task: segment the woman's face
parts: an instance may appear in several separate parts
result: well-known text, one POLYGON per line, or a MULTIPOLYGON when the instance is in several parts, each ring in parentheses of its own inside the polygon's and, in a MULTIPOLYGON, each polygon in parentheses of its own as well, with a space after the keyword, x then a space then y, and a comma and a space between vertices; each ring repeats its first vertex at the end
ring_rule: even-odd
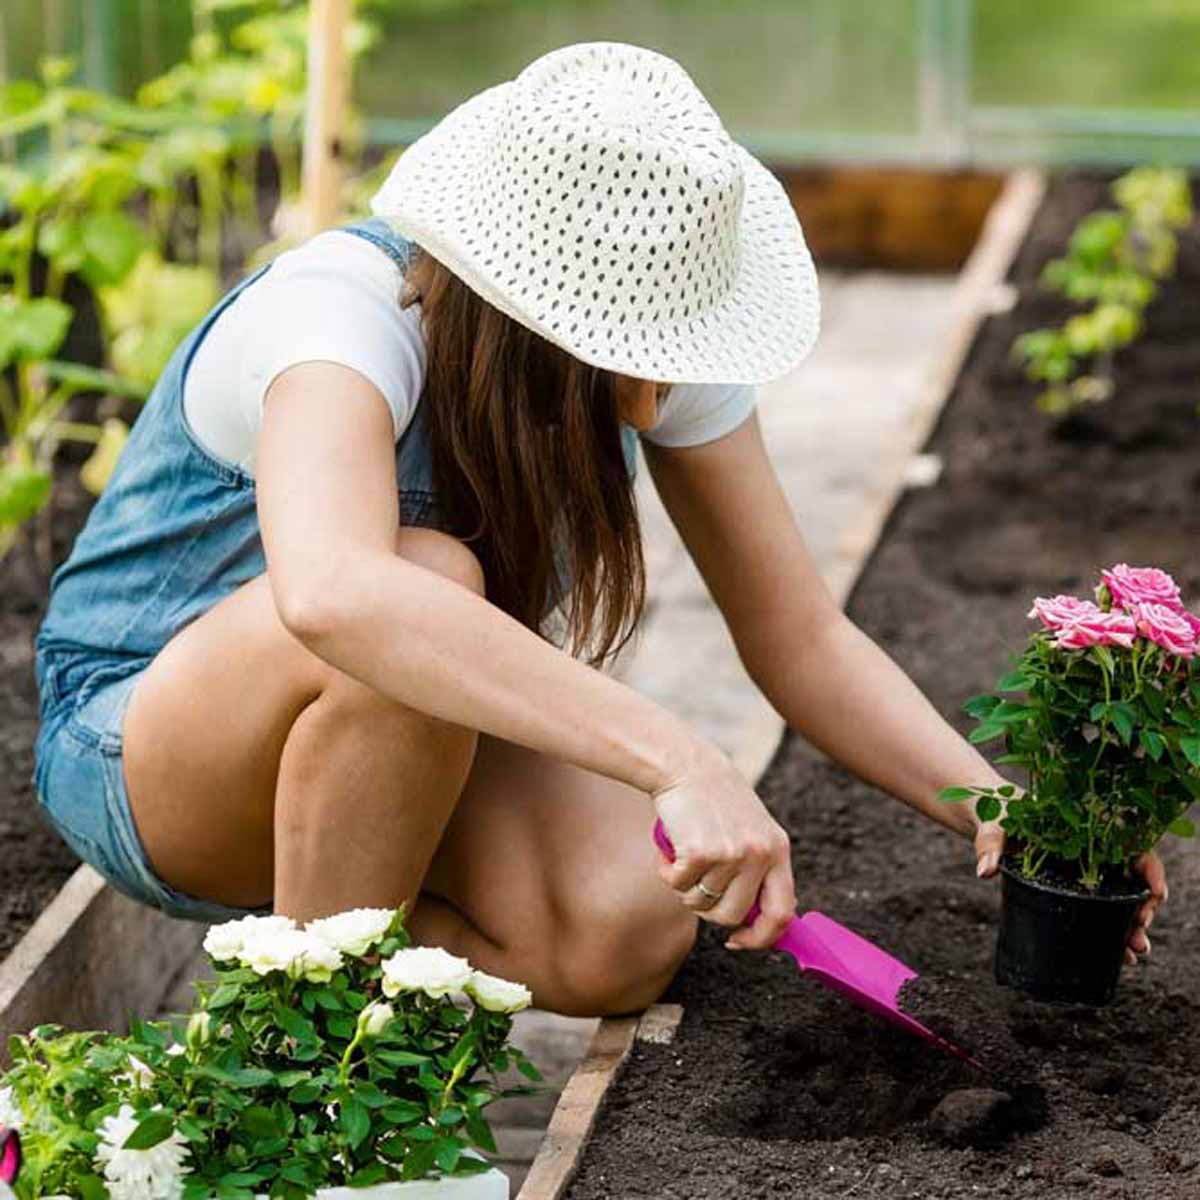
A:
POLYGON ((618 415, 621 422, 630 426, 639 432, 644 432, 654 427, 658 420, 659 406, 669 390, 671 384, 618 375, 616 388, 618 415))

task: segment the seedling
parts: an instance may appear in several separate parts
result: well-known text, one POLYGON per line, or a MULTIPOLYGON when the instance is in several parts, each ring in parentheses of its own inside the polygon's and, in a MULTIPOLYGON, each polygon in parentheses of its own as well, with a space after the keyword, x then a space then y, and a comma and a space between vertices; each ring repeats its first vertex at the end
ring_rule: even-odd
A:
POLYGON ((1091 213, 1080 222, 1069 240, 1067 256, 1048 262, 1041 276, 1042 285, 1076 303, 1092 305, 1090 310, 1068 319, 1062 327, 1037 329, 1018 337, 1013 343, 1013 356, 1023 363, 1028 379, 1047 385, 1037 397, 1038 408, 1051 415, 1064 415, 1082 406, 1110 399, 1114 391, 1112 362, 1115 353, 1135 340, 1144 329, 1143 312, 1156 295, 1158 283, 1174 274, 1178 232, 1192 221, 1192 202, 1186 174, 1178 169, 1136 168, 1114 182, 1112 192, 1120 208, 1091 213))

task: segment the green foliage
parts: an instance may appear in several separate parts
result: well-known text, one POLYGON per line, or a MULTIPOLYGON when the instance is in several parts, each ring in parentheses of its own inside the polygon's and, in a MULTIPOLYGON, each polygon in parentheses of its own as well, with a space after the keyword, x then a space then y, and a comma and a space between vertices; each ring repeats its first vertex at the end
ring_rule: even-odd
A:
MULTIPOLYGON (((246 247, 250 265, 281 251, 296 239, 289 233, 255 253, 264 236, 258 206, 259 155, 265 143, 280 169, 282 213, 289 212, 300 191, 300 152, 306 84, 306 6, 289 0, 206 0, 196 5, 197 29, 187 59, 143 86, 134 104, 72 85, 76 64, 65 58, 43 58, 37 80, 16 80, 0 86, 0 139, 19 142, 24 154, 15 162, 0 162, 0 321, 0 462, 0 559, 15 544, 22 526, 50 503, 55 454, 67 439, 98 444, 86 470, 85 485, 94 489, 107 480, 124 437, 123 404, 148 394, 178 344, 217 299, 232 245, 246 247), (57 361, 75 316, 64 297, 67 278, 79 279, 93 291, 103 327, 104 369, 57 361), (75 395, 96 395, 96 420, 65 419, 75 395), (39 254, 49 266, 43 282, 33 266, 39 254)), ((359 17, 349 24, 346 49, 353 59, 375 44, 375 25, 359 17)), ((351 210, 363 208, 366 181, 347 180, 345 198, 351 210)), ((348 159, 361 147, 358 123, 352 120, 342 145, 348 159)))
POLYGON ((1024 364, 1028 379, 1047 385, 1037 398, 1038 408, 1051 415, 1063 415, 1081 406, 1110 399, 1113 391, 1111 364, 1114 353, 1137 339, 1144 327, 1143 311, 1155 297, 1158 282, 1172 276, 1177 252, 1177 233, 1192 221, 1192 207, 1187 175, 1181 170, 1138 167, 1116 180, 1111 189, 1120 209, 1095 212, 1082 219, 1070 238, 1066 256, 1047 263, 1042 275, 1042 285, 1076 303, 1093 305, 1090 310, 1072 317, 1060 328, 1034 330, 1018 337, 1013 343, 1013 355, 1024 364))
POLYGON ((1051 633, 1039 630, 998 685, 998 693, 973 697, 963 709, 978 722, 969 739, 977 745, 1002 740, 1006 752, 996 761, 1016 766, 1028 772, 1028 790, 1021 795, 1013 788, 949 788, 940 797, 954 803, 974 798, 980 820, 993 820, 1006 810, 1001 823, 1026 875, 1034 875, 1049 860, 1075 870, 1084 886, 1096 888, 1107 871, 1124 872, 1167 833, 1191 837, 1191 825, 1183 816, 1200 794, 1200 659, 1174 656, 1148 640, 1138 639, 1130 650, 1100 646, 1071 651, 1057 646, 1051 633))

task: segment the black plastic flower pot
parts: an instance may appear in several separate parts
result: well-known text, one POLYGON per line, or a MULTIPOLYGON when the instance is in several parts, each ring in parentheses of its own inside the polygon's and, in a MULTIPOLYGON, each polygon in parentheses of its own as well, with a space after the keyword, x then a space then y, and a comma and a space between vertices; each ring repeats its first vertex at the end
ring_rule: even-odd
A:
POLYGON ((1040 1001, 1097 1006, 1107 1005, 1114 997, 1123 961, 1125 946, 1139 907, 1149 893, 1138 880, 1089 891, 1062 883, 1024 877, 1008 860, 1002 866, 1002 912, 995 959, 995 977, 1000 984, 1020 990, 1040 1001))

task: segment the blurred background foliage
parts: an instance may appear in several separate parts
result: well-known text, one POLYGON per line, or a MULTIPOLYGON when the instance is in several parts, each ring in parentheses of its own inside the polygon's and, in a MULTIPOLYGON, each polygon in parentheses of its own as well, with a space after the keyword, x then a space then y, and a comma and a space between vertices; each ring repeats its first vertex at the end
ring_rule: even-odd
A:
MULTIPOLYGON (((1087 146, 1133 134, 1166 139, 1200 108, 1196 47, 1200 44, 1200 4, 1195 0, 1003 0, 548 0, 360 0, 360 9, 379 24, 379 44, 357 73, 356 94, 361 111, 395 133, 427 123, 473 92, 506 78, 543 51, 576 40, 619 39, 652 46, 683 61, 738 137, 786 156, 825 152, 828 134, 858 134, 841 145, 848 155, 920 154, 922 144, 890 142, 889 138, 920 133, 939 89, 964 126, 962 135, 976 155, 1006 156, 1038 150, 1068 156, 1087 146)), ((29 74, 40 52, 79 57, 88 84, 132 99, 139 85, 180 59, 196 26, 231 21, 252 5, 226 0, 4 0, 9 75, 29 74)), ((1200 158, 1195 145, 1170 150, 1200 158)), ((1118 158, 1129 143, 1121 140, 1110 152, 1118 158)))

